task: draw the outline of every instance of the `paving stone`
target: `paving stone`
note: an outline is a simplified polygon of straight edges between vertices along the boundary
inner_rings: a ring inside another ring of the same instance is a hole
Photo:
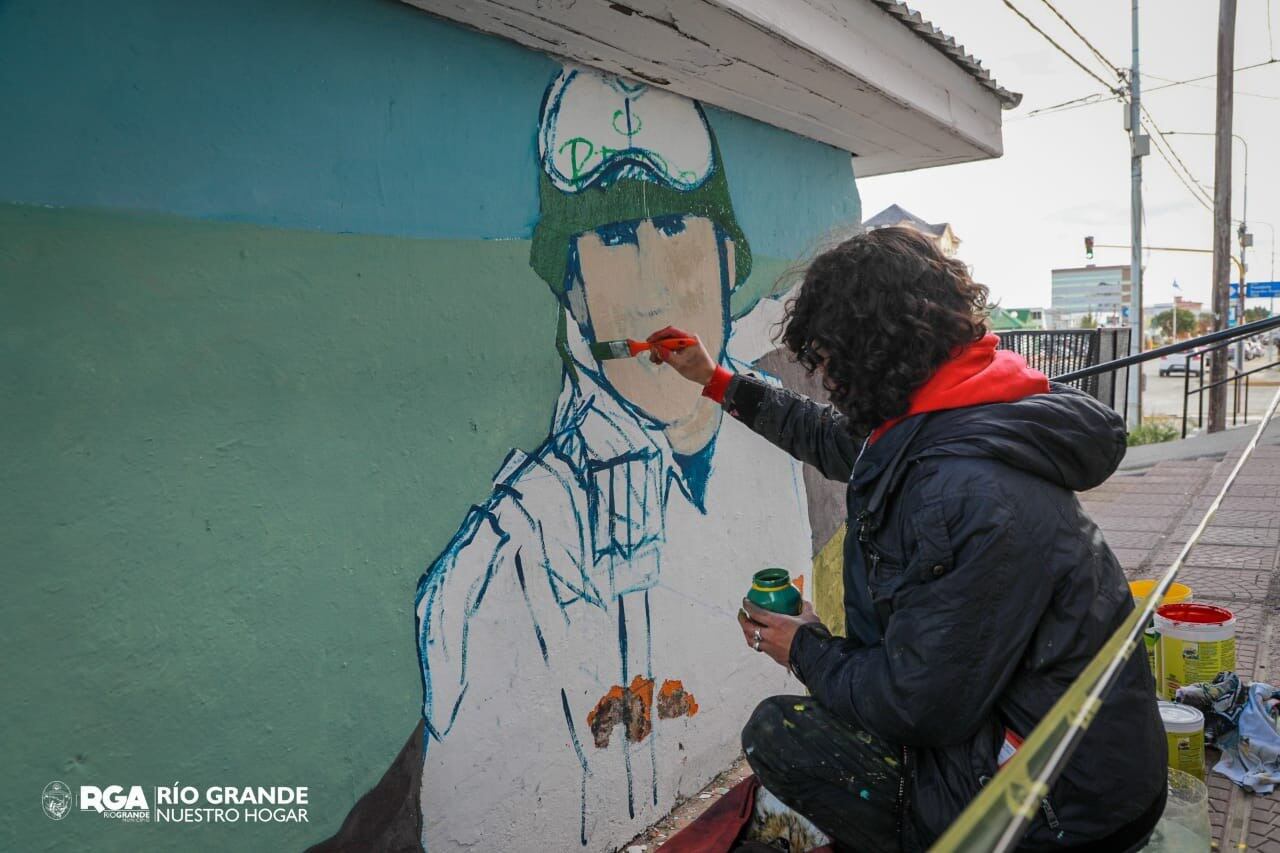
[[[1264,469],[1269,466],[1259,465],[1255,458],[1250,461],[1237,477],[1235,483],[1240,484],[1253,485],[1276,486],[1276,472],[1269,472]]]
[[[1264,853],[1280,853],[1280,795],[1275,792],[1265,796],[1250,796],[1249,845],[1250,849]]]
[[[1184,566],[1178,574],[1178,580],[1192,588],[1196,601],[1202,603],[1261,602],[1265,600],[1269,578],[1267,572],[1251,571],[1235,571],[1212,567]]]
[[[1100,525],[1103,529],[1105,540],[1114,552],[1118,549],[1140,549],[1147,552],[1161,544],[1165,538],[1162,532],[1110,531],[1104,525]]]
[[[1234,511],[1221,509],[1213,516],[1212,525],[1218,527],[1244,527],[1280,529],[1280,513],[1259,511]]]
[[[1274,514],[1280,511],[1280,499],[1260,497],[1240,496],[1228,494],[1220,506],[1220,511],[1240,511],[1263,512]],[[1211,494],[1193,498],[1191,508],[1203,511],[1211,505],[1215,496]]]
[[[1140,570],[1145,564],[1150,555],[1150,551],[1146,549],[1136,549],[1112,548],[1113,553],[1127,575],[1133,573],[1141,575],[1146,573]],[[1135,576],[1129,579],[1137,579]]]
[[[1201,542],[1193,546],[1185,563],[1189,565],[1237,570],[1264,570],[1269,571],[1273,568],[1275,559],[1275,547],[1254,547],[1234,545],[1205,544]],[[1155,562],[1170,565],[1186,542],[1180,545],[1176,544],[1165,545],[1158,554]]]
[[[1206,749],[1206,785],[1209,790],[1209,816],[1212,829],[1212,838],[1221,840],[1226,814],[1226,807],[1233,785],[1228,779],[1212,772],[1211,768],[1216,764],[1219,758],[1219,751],[1212,749]]]
[[[1112,512],[1105,515],[1091,515],[1093,519],[1103,531],[1109,541],[1114,532],[1151,532],[1164,534],[1169,525],[1169,519],[1165,515],[1149,517],[1135,517],[1120,513]]]
[[[1237,481],[1230,489],[1229,494],[1234,497],[1251,497],[1280,498],[1280,484],[1273,482],[1265,483],[1244,483]]]
[[[1232,602],[1229,607],[1236,617],[1236,634],[1238,638],[1259,638],[1262,629],[1264,615],[1274,609],[1266,607],[1264,602]]]
[[[1221,525],[1218,520],[1216,516],[1198,540],[1199,544],[1208,545],[1229,545],[1273,548],[1280,543],[1280,527],[1237,526]],[[1195,529],[1194,525],[1179,528],[1170,536],[1170,540],[1185,543]]]
[[[1105,517],[1109,514],[1120,515],[1127,517],[1155,517],[1171,520],[1174,514],[1168,504],[1141,504],[1133,503],[1122,505],[1107,501],[1101,501],[1093,502],[1085,499],[1082,494],[1082,504],[1091,517]]]
[[[1236,663],[1235,672],[1240,675],[1242,679],[1252,680],[1259,650],[1259,643],[1258,638],[1242,636],[1237,630],[1236,643]]]

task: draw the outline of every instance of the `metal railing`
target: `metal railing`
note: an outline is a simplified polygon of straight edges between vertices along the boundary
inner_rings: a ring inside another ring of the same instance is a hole
[[[1204,420],[1205,391],[1226,384],[1231,384],[1233,389],[1231,404],[1231,423],[1237,426],[1242,412],[1244,425],[1249,423],[1248,405],[1250,390],[1250,376],[1280,365],[1280,348],[1277,349],[1277,359],[1245,371],[1232,368],[1233,373],[1225,379],[1205,385],[1205,374],[1209,369],[1213,358],[1230,356],[1224,350],[1232,345],[1229,341],[1194,353],[1185,354],[1183,368],[1184,382],[1181,437],[1187,437],[1190,399],[1193,395],[1197,396],[1197,410],[1196,429],[1202,429]],[[1197,370],[1198,386],[1194,389],[1190,387],[1192,361],[1195,357],[1201,361]],[[1215,354],[1221,352],[1221,356]]]
[[[1214,357],[1228,357],[1227,348],[1235,341],[1280,328],[1280,317],[1273,317],[1234,328],[1208,334],[1130,356],[1130,329],[1124,328],[1012,331],[1001,332],[999,347],[1019,353],[1034,368],[1059,381],[1079,388],[1128,418],[1128,382],[1115,373],[1132,365],[1167,356],[1184,354],[1180,367],[1184,378],[1181,437],[1186,437],[1191,419],[1191,397],[1197,397],[1195,428],[1200,430],[1204,423],[1205,391],[1227,384],[1232,386],[1230,418],[1232,425],[1249,422],[1250,377],[1280,365],[1280,347],[1274,360],[1247,370],[1233,370],[1232,375],[1217,382],[1206,382],[1206,374]],[[1190,383],[1193,373],[1198,380],[1195,388]]]
[[[1111,372],[1168,355],[1178,354],[1195,348],[1251,336],[1274,329],[1280,328],[1280,316],[1276,316],[1235,327],[1210,333],[1194,338],[1079,369],[1053,377],[1054,381],[1068,383],[1105,372]]]
[[[999,332],[999,348],[1018,352],[1030,366],[1048,376],[1054,377],[1105,364],[1129,354],[1131,336],[1129,328],[1006,331]],[[1128,383],[1122,380],[1118,381],[1113,372],[1091,373],[1067,382],[1094,397],[1127,417],[1128,399]]]

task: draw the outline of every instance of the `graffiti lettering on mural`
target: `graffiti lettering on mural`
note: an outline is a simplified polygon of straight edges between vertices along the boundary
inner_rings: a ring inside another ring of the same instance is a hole
[[[584,69],[567,69],[552,85],[547,94],[539,134],[539,152],[545,172],[559,190],[574,193],[596,184],[627,178],[664,184],[680,190],[693,189],[703,182],[714,167],[709,131],[697,132],[698,124],[706,129],[706,120],[696,103],[670,93]]]
[[[658,804],[660,784],[674,784],[680,742],[663,740],[664,727],[694,725],[699,685],[680,670],[689,660],[657,642],[660,632],[677,632],[709,606],[688,595],[655,613],[654,598],[666,564],[702,554],[696,525],[671,526],[675,515],[738,518],[760,511],[761,497],[718,477],[715,466],[752,470],[747,458],[717,459],[722,409],[666,368],[643,359],[597,360],[589,354],[592,342],[643,337],[672,323],[694,331],[727,364],[731,333],[730,294],[750,270],[750,252],[736,221],[714,137],[697,102],[571,66],[551,81],[540,115],[540,212],[529,261],[560,302],[564,380],[546,441],[530,452],[512,451],[494,478],[493,493],[469,512],[457,533],[420,579],[415,601],[425,729],[421,791],[423,842],[426,848],[459,779],[475,780],[476,797],[516,803],[527,784],[507,770],[511,757],[485,751],[512,733],[511,722],[479,729],[476,716],[517,708],[520,721],[543,720],[527,729],[540,778],[552,778],[570,762],[579,781],[573,831],[586,846],[599,810],[620,809],[629,821]],[[709,591],[717,613],[736,593],[740,579],[726,573],[723,587]],[[743,535],[743,547],[762,549],[777,531],[760,525]],[[802,499],[787,503],[779,524],[806,527]],[[470,725],[471,739],[461,743],[450,733]],[[800,479],[792,465],[789,491]]]

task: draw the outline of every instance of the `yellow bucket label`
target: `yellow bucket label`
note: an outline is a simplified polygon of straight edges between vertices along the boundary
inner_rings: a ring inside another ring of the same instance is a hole
[[[1190,774],[1203,781],[1205,776],[1204,738],[1203,731],[1191,733],[1166,732],[1168,747],[1168,765],[1173,768]]]
[[[1236,666],[1234,637],[1218,640],[1186,640],[1164,634],[1159,639],[1158,665],[1160,669],[1159,683],[1163,698],[1171,699],[1178,687],[1199,682],[1211,682],[1221,671],[1234,671]]]

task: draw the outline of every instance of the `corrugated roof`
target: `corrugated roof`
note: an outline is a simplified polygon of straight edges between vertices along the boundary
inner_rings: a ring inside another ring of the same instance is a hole
[[[965,51],[964,47],[909,7],[901,0],[870,0],[913,31],[963,69],[981,85],[996,95],[1005,109],[1017,108],[1022,99],[1022,95],[1008,90],[998,84],[989,71],[982,66],[981,62]]]
[[[896,204],[892,204],[887,208],[864,222],[863,227],[869,230],[880,227],[897,225],[907,222],[917,229],[940,237],[945,233],[948,223],[928,223]]]

